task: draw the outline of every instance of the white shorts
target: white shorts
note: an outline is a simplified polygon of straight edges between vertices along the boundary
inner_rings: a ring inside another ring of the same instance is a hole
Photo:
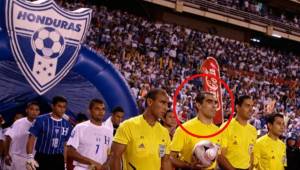
[[[11,155],[12,161],[12,163],[11,170],[26,170],[26,164],[27,158],[14,154]]]

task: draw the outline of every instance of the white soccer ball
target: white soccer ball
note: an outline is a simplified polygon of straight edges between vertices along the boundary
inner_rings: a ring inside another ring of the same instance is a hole
[[[207,140],[203,140],[199,142],[194,146],[193,153],[195,157],[203,166],[208,167],[214,162],[218,154],[218,151],[219,147],[211,142]]]
[[[54,28],[48,27],[44,27],[35,32],[32,37],[32,46],[35,52],[39,55],[46,58],[51,59],[56,58],[60,56],[64,48],[64,39],[62,35],[56,30]]]

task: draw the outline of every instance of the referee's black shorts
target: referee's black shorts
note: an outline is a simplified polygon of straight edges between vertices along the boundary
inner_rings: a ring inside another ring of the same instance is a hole
[[[39,170],[63,170],[65,169],[64,162],[64,158],[63,154],[57,154],[51,155],[39,153],[36,153],[35,155],[35,159],[38,163],[39,164],[39,168],[36,169]]]

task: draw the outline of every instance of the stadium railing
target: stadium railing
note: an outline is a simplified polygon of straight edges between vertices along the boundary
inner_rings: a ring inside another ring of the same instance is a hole
[[[292,25],[287,24],[289,23],[284,23],[275,19],[276,18],[271,18],[271,16],[265,17],[254,14],[236,9],[226,6],[221,5],[213,2],[211,2],[204,0],[181,0],[185,6],[186,6],[214,13],[233,18],[239,20],[248,22],[256,24],[263,26],[273,26],[274,30],[283,31],[287,33],[298,35],[300,35],[300,28],[298,28]],[[170,2],[176,3],[176,0],[166,0]]]

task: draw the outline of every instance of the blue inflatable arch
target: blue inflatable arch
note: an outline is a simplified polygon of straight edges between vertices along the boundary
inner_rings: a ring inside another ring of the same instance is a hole
[[[102,98],[105,102],[109,112],[116,106],[121,106],[125,111],[125,116],[126,118],[134,116],[138,114],[138,110],[135,99],[133,96],[127,83],[123,77],[114,67],[110,61],[103,56],[99,56],[93,51],[83,46],[79,53],[78,59],[71,71],[77,73],[83,77],[96,87]],[[0,13],[0,61],[14,61],[11,50],[9,42],[9,38],[5,25],[5,21],[4,0],[0,0],[0,7],[2,7]],[[0,113],[5,109],[1,107],[1,99],[0,102]],[[0,95],[5,93],[5,91],[0,91]],[[78,91],[78,95],[82,92]],[[35,93],[34,96],[38,96]],[[58,93],[54,95],[59,95]]]

